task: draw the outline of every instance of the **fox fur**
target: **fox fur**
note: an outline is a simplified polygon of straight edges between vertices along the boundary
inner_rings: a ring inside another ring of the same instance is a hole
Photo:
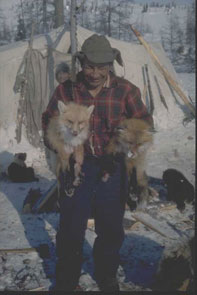
[[[57,158],[56,173],[58,178],[60,170],[65,171],[70,169],[69,164],[69,160],[71,155],[73,155],[75,162],[74,170],[75,178],[74,184],[77,185],[79,180],[79,176],[81,168],[84,158],[84,150],[83,143],[88,139],[89,131],[89,120],[94,108],[93,104],[89,107],[71,102],[65,104],[61,101],[58,101],[58,106],[59,114],[51,118],[46,132],[46,136],[51,146],[57,153]]]
[[[106,153],[114,155],[119,154],[124,154],[125,163],[127,171],[129,184],[130,197],[133,199],[131,195],[133,191],[137,196],[137,209],[143,209],[148,201],[149,193],[148,182],[147,177],[145,171],[145,163],[146,155],[148,150],[151,146],[153,142],[153,134],[151,126],[146,122],[141,119],[130,118],[132,119],[123,119],[115,130],[114,134],[106,148]],[[137,180],[133,180],[134,177]],[[135,187],[130,188],[134,185]]]

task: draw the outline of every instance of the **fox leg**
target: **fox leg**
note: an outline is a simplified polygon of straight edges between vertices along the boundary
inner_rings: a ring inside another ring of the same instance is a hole
[[[137,209],[141,209],[142,210],[146,208],[147,203],[149,199],[149,198],[148,179],[146,174],[144,164],[144,160],[142,159],[140,159],[136,164],[137,185],[138,189],[138,202]]]
[[[74,186],[78,186],[80,182],[81,167],[83,163],[84,157],[84,149],[83,145],[81,145],[77,146],[74,150],[74,160],[75,158],[74,171],[75,179],[73,183]]]
[[[127,203],[131,211],[136,210],[137,206],[138,198],[138,190],[137,175],[136,170],[135,163],[133,159],[131,159],[125,158],[127,159],[126,163],[128,178],[128,196]]]
[[[144,158],[142,157],[137,157],[133,159],[131,158],[126,158],[126,164],[128,176],[129,184],[129,193],[128,204],[131,210],[141,209],[142,210],[144,209],[147,203],[149,194],[148,187],[148,180],[145,171],[144,162]]]
[[[69,162],[70,157],[71,153],[65,152],[65,150],[63,146],[62,147],[57,149],[58,157],[60,164],[60,168],[63,170],[61,171],[65,171],[70,169]]]
[[[112,138],[107,146],[105,150],[106,154],[111,154],[115,155],[117,152],[117,144],[115,138]]]
[[[56,167],[57,186],[58,194],[58,199],[60,196],[60,181],[59,179],[61,169],[63,172],[67,170],[69,170],[70,166],[69,168],[69,162],[70,154],[64,153],[66,152],[62,149],[57,148],[56,150],[57,150]]]
[[[105,156],[104,161],[111,167],[113,167],[114,163],[113,162],[113,157],[116,155],[117,151],[117,144],[115,140],[115,138],[112,138],[109,143],[105,149]],[[111,168],[109,169],[108,169],[105,164],[105,168],[103,172],[102,170],[102,175],[101,179],[103,182],[107,182],[110,177]]]

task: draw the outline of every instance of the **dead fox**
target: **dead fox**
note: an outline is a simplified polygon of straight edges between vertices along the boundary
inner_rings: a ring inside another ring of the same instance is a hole
[[[123,119],[115,130],[114,134],[106,148],[106,153],[114,155],[117,154],[124,154],[125,163],[127,171],[129,184],[129,194],[131,199],[135,202],[138,209],[143,209],[146,204],[148,200],[150,190],[152,190],[148,188],[148,182],[147,177],[145,171],[145,162],[146,154],[153,141],[153,133],[149,124],[143,120],[139,119],[132,118],[130,119]],[[135,197],[134,201],[132,197]]]
[[[84,150],[83,143],[87,140],[89,133],[89,120],[94,108],[93,104],[89,107],[71,102],[65,104],[61,101],[58,101],[58,105],[59,115],[52,117],[50,121],[47,129],[46,136],[49,142],[52,147],[57,153],[57,160],[56,173],[58,178],[60,170],[64,171],[69,170],[69,160],[71,155],[73,155],[75,162],[74,168],[74,172],[75,176],[74,185],[78,185],[80,171],[84,158]]]

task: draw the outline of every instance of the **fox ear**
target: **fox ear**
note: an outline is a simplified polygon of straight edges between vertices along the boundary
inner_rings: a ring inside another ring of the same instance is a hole
[[[94,105],[90,105],[92,106],[89,106],[87,110],[88,114],[88,119],[89,119],[94,109]]]
[[[62,113],[66,111],[67,109],[67,107],[62,101],[58,100],[58,109],[60,113]]]

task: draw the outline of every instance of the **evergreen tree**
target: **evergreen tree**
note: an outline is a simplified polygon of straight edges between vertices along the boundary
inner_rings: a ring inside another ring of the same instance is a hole
[[[16,35],[15,40],[16,41],[24,40],[26,37],[26,31],[24,21],[21,17],[20,19],[20,15],[18,19],[17,31]]]
[[[142,13],[146,13],[148,10],[148,4],[144,4],[143,6]]]
[[[179,17],[175,14],[171,14],[169,17],[169,21],[167,26],[162,30],[161,35],[162,44],[167,54],[171,60],[171,61],[175,66],[183,62],[183,58],[181,54],[181,53],[183,46],[183,37],[184,33],[180,25]]]
[[[191,7],[190,5],[187,9],[187,19],[186,24],[185,43],[186,51],[185,58],[185,62],[188,66],[188,71],[190,72],[194,72],[195,70],[195,36],[196,38],[195,29],[195,7],[194,2]]]
[[[33,21],[35,24],[35,31],[34,29],[35,34],[40,34],[49,32],[52,29],[64,23],[64,11],[63,0],[20,0],[20,2],[19,3],[15,5],[16,14],[18,15],[18,18],[22,19],[20,26],[24,24],[26,32],[26,38],[29,38],[31,34],[32,26]]]

